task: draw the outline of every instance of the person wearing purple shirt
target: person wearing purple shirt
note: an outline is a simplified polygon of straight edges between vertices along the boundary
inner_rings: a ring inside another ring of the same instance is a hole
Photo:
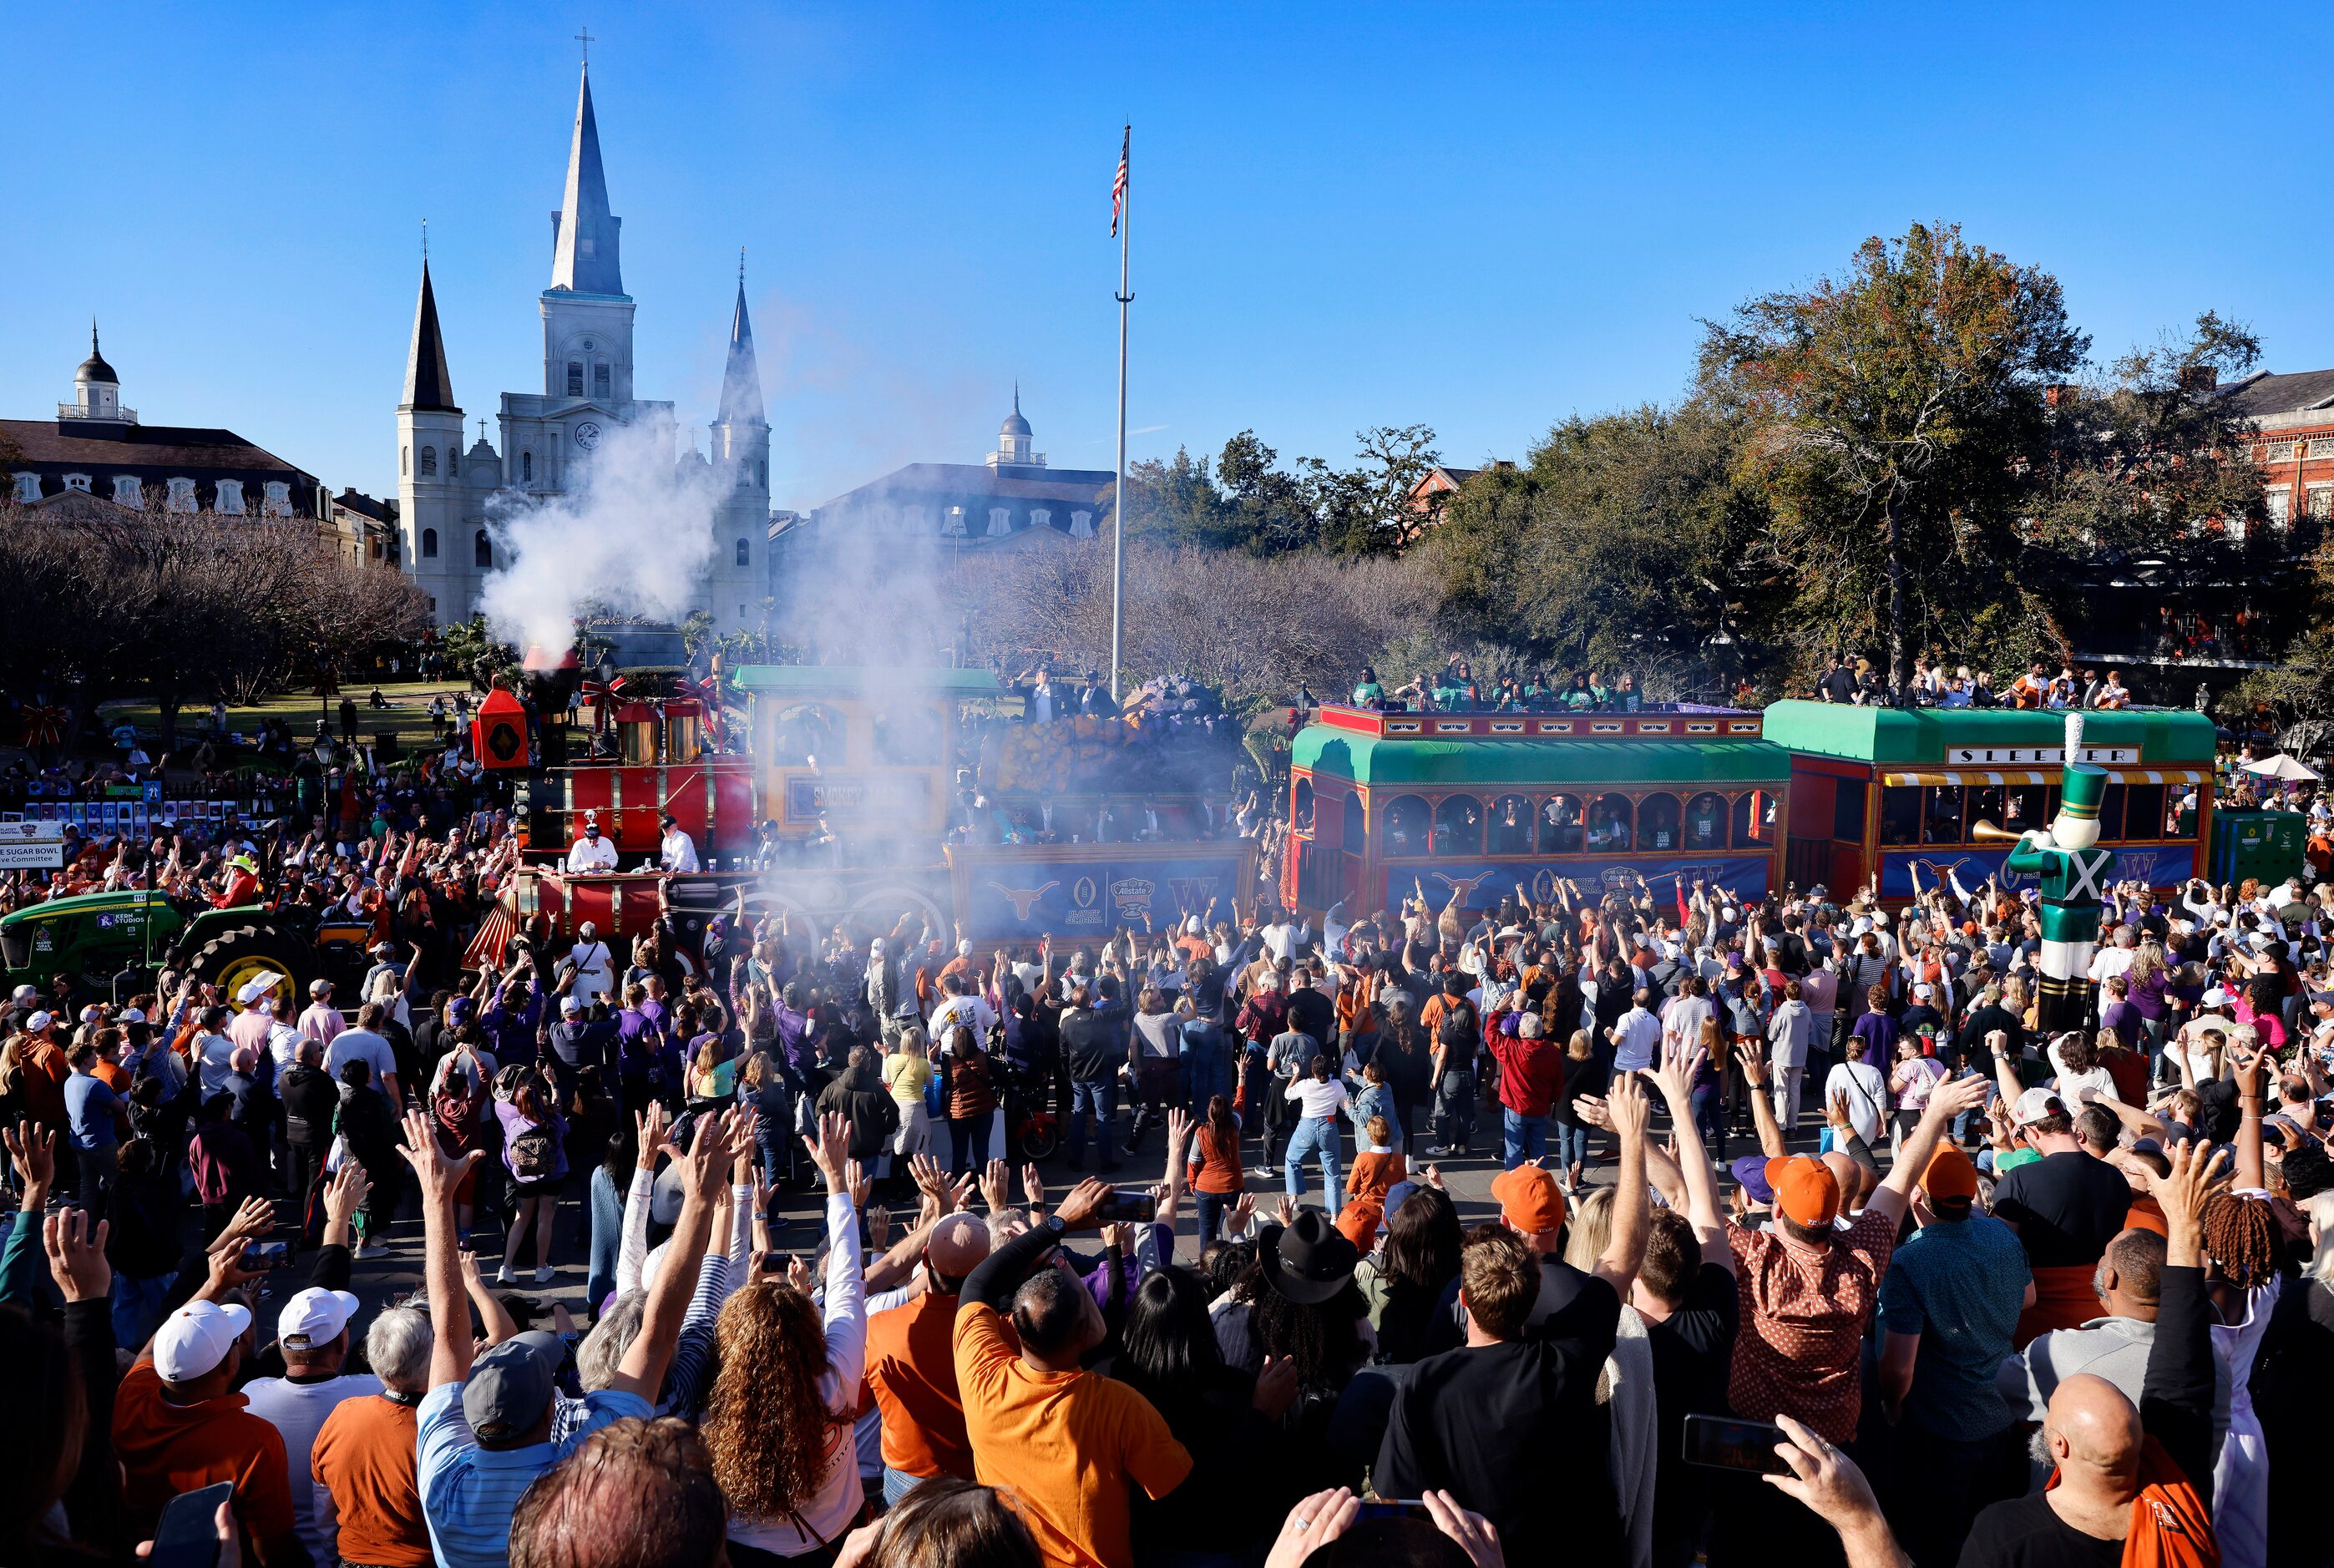
[[[791,981],[783,988],[773,1012],[780,1054],[786,1066],[790,1084],[798,1090],[804,1076],[815,1063],[815,1040],[812,1034],[810,1014],[800,1007],[801,992],[798,985]]]
[[[535,1059],[537,1033],[545,1017],[545,996],[539,982],[531,976],[523,984],[516,978],[508,979],[477,1013],[479,1028],[487,1035],[492,1052],[500,1063],[527,1062]]]
[[[1898,1022],[1868,998],[1866,1010],[1856,1021],[1852,1034],[1858,1045],[1853,1053],[1857,1059],[1886,1073],[1893,1068],[1895,1044],[1899,1032]],[[1880,1001],[1885,1003],[1885,990],[1876,986],[1872,991],[1880,994]]]

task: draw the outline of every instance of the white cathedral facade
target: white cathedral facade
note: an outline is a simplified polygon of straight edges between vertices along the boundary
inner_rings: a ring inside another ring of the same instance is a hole
[[[476,612],[486,578],[503,563],[488,524],[489,509],[563,495],[613,428],[645,419],[670,425],[673,404],[634,398],[634,301],[622,290],[619,218],[611,215],[587,69],[581,82],[562,207],[554,216],[552,281],[539,296],[544,347],[541,390],[501,394],[498,412],[499,450],[479,431],[464,449],[464,412],[455,402],[426,258],[398,424],[401,563],[429,599],[432,618],[439,626],[463,621]],[[713,556],[689,608],[708,611],[722,631],[747,624],[768,591],[765,560],[770,519],[768,476],[769,437],[740,275],[719,413],[710,431],[711,457],[735,481],[715,515]],[[703,462],[693,451],[675,462]]]

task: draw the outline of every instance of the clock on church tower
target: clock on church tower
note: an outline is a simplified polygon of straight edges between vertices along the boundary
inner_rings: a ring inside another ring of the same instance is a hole
[[[576,447],[587,451],[594,449],[600,442],[603,433],[602,426],[597,422],[589,419],[577,422],[572,428],[572,438]]]

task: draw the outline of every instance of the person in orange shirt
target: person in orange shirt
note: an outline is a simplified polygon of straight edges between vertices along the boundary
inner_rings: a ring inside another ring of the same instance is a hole
[[[1047,1219],[991,1255],[965,1282],[954,1323],[954,1360],[977,1478],[1010,1499],[1051,1568],[1132,1568],[1129,1483],[1156,1500],[1181,1485],[1192,1469],[1191,1457],[1151,1403],[1125,1384],[1081,1368],[1081,1358],[1106,1336],[1101,1309],[1058,1249],[1065,1232],[1094,1227],[1113,1189],[1101,1180],[1082,1181]]]
[[[1377,1231],[1384,1212],[1385,1198],[1394,1186],[1406,1178],[1405,1155],[1390,1148],[1393,1130],[1385,1116],[1371,1116],[1364,1128],[1372,1147],[1356,1157],[1346,1184],[1347,1204],[1337,1215],[1337,1228],[1365,1255],[1374,1250]]]
[[[926,1288],[917,1300],[872,1315],[868,1322],[865,1376],[881,1412],[885,1505],[895,1505],[922,1481],[947,1477],[972,1479],[975,1471],[951,1342],[963,1280],[990,1255],[991,1238],[984,1220],[964,1211],[940,1220],[927,1241],[921,1265]]]
[[[247,1398],[236,1390],[252,1320],[248,1308],[207,1298],[205,1294],[172,1313],[118,1388],[113,1410],[112,1446],[122,1469],[124,1506],[137,1538],[151,1536],[162,1508],[174,1496],[223,1481],[234,1483],[232,1508],[260,1567],[309,1560],[294,1532],[286,1449],[277,1428],[246,1409]],[[219,1287],[241,1248],[241,1237],[230,1236],[234,1248],[218,1247],[207,1293]]]

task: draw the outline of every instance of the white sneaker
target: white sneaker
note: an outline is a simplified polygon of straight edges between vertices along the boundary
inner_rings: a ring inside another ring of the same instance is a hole
[[[554,1278],[555,1270],[550,1265],[546,1265],[536,1267],[534,1275],[534,1281],[538,1285],[549,1284]]]
[[[1257,1173],[1260,1178],[1273,1178],[1276,1174],[1275,1169],[1270,1164],[1262,1164],[1258,1169]]]
[[[496,1276],[495,1283],[501,1285],[510,1285],[516,1283],[507,1265],[499,1266]]]

